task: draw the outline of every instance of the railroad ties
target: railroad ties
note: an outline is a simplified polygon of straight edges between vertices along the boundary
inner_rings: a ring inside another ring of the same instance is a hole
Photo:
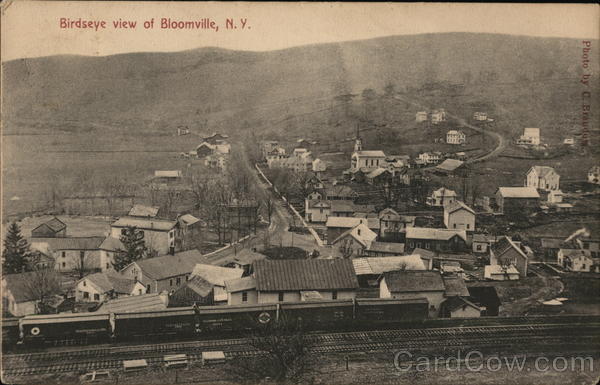
[[[309,351],[321,354],[336,353],[391,351],[401,349],[428,350],[458,349],[478,347],[509,347],[522,346],[526,348],[533,344],[541,344],[566,342],[573,343],[582,342],[600,338],[600,325],[596,323],[564,323],[519,324],[513,325],[463,326],[450,328],[406,329],[328,333],[311,333],[307,335]],[[191,364],[201,362],[203,351],[223,351],[228,359],[253,356],[260,353],[250,346],[248,339],[231,339],[229,340],[212,340],[142,345],[121,346],[57,352],[49,352],[5,355],[3,359],[4,374],[9,377],[17,377],[38,374],[90,371],[104,369],[121,369],[123,360],[145,359],[149,366],[159,366],[163,364],[165,354],[186,354]]]

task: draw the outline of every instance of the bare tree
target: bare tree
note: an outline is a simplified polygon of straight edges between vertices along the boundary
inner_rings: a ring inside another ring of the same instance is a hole
[[[26,281],[24,289],[26,292],[27,296],[36,302],[37,311],[40,313],[46,313],[51,299],[60,293],[60,279],[58,273],[53,269],[51,269],[45,268],[38,268],[27,274],[31,274]]]
[[[263,206],[265,209],[267,214],[269,226],[271,224],[272,218],[275,208],[275,203],[272,198],[269,196],[263,200]]]
[[[259,354],[253,357],[236,361],[235,365],[231,365],[230,372],[243,381],[254,383],[267,379],[271,379],[277,384],[290,384],[311,382],[313,359],[309,352],[311,342],[302,326],[302,319],[290,320],[283,314],[279,321],[271,320],[256,330],[249,339],[249,343]]]

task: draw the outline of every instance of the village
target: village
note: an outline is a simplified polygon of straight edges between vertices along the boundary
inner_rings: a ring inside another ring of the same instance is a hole
[[[65,198],[61,210],[51,217],[30,218],[26,234],[15,221],[6,230],[4,262],[5,270],[2,280],[5,317],[21,317],[35,314],[134,311],[155,311],[184,306],[262,304],[366,298],[425,300],[430,318],[448,318],[581,312],[580,302],[589,302],[600,273],[600,237],[584,224],[567,237],[527,236],[521,230],[530,225],[558,221],[567,216],[588,214],[595,209],[586,204],[600,189],[600,166],[590,168],[584,191],[561,191],[561,175],[541,161],[509,185],[495,185],[495,194],[481,195],[471,177],[484,153],[470,154],[462,149],[470,139],[461,129],[449,128],[444,138],[434,138],[435,143],[446,143],[457,150],[449,152],[431,151],[416,155],[388,154],[376,148],[366,147],[357,124],[352,150],[342,166],[332,167],[316,141],[304,138],[283,142],[268,139],[242,144],[224,134],[200,135],[199,145],[178,155],[188,170],[157,170],[149,182],[151,202],[138,203],[126,194],[112,200]],[[108,211],[110,218],[83,237],[72,218]],[[415,122],[428,127],[445,127],[448,120],[445,109],[416,112]],[[542,142],[540,128],[524,128],[523,135],[512,140],[515,146],[540,147]],[[494,119],[480,111],[473,113],[472,124],[484,130],[493,130]],[[197,179],[190,168],[209,170],[209,177]],[[207,186],[217,175],[228,180],[227,184],[215,184],[210,192]],[[187,127],[178,127],[177,135],[195,138]],[[564,146],[573,146],[572,138],[565,138]]]

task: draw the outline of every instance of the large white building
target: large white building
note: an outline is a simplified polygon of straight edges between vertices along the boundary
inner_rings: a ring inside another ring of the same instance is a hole
[[[447,132],[446,137],[446,142],[449,144],[462,144],[466,143],[466,136],[463,131],[457,130],[451,130]]]
[[[526,145],[539,145],[540,143],[540,129],[538,128],[525,128],[523,133],[517,141],[517,144]]]
[[[373,151],[357,151],[352,154],[351,161],[351,170],[354,171],[362,170],[366,172],[370,172],[376,170],[376,169],[385,165],[386,156],[384,152],[379,150]]]
[[[544,166],[534,166],[529,169],[526,175],[525,187],[533,187],[539,190],[548,191],[554,191],[559,190],[560,176],[552,167]]]

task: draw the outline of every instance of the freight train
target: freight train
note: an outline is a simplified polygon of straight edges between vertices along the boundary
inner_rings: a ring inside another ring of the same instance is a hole
[[[408,300],[386,299],[363,299],[229,306],[202,306],[171,308],[161,311],[112,313],[82,313],[29,316],[3,324],[3,335],[8,343],[15,340],[20,344],[35,346],[60,343],[79,344],[88,344],[125,341],[130,340],[187,339],[241,336],[264,325],[290,320],[301,323],[304,330],[313,331],[351,330],[382,327],[391,324],[425,321],[428,313],[428,302],[425,298]]]

